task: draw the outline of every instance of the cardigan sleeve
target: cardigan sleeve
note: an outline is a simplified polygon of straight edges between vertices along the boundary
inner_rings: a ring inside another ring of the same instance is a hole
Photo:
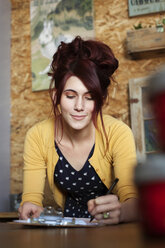
[[[40,126],[36,124],[35,126],[30,129],[27,133],[25,140],[24,149],[24,154],[23,156],[24,160],[23,177],[23,193],[21,205],[25,202],[30,202],[37,205],[42,206],[43,195],[45,182],[46,172],[46,168],[44,154],[44,144],[43,146],[42,136],[39,127]]]
[[[113,150],[113,154],[112,156],[113,158],[114,176],[120,179],[116,188],[117,189],[117,193],[121,202],[122,202],[130,198],[136,198],[137,196],[137,192],[136,187],[134,183],[134,168],[136,164],[136,152],[134,139],[132,131],[126,124],[122,123],[122,125],[118,125],[118,127],[116,127],[114,131]]]

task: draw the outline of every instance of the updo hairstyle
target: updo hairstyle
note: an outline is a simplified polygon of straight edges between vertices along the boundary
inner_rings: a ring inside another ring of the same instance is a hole
[[[108,93],[108,87],[113,79],[112,75],[118,67],[118,61],[115,57],[110,47],[103,43],[99,41],[93,40],[83,40],[80,36],[76,36],[71,43],[67,43],[61,42],[56,52],[53,57],[53,60],[51,66],[51,73],[48,74],[52,77],[50,88],[50,95],[53,103],[54,115],[57,117],[59,110],[58,106],[60,102],[61,96],[66,82],[71,76],[75,76],[79,78],[90,92],[95,104],[93,116],[93,121],[95,121],[99,112],[101,113],[101,110]],[[52,93],[56,91],[56,94]]]

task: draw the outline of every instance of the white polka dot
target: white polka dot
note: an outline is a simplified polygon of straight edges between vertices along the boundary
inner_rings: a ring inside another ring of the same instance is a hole
[[[72,183],[73,186],[76,186],[76,183]]]
[[[70,166],[67,164],[65,164],[65,167],[68,168]]]
[[[89,168],[91,168],[91,165],[89,165]]]
[[[59,170],[60,173],[63,173],[63,170]]]
[[[60,183],[61,184],[63,184],[62,180]]]
[[[71,208],[74,209],[74,206]]]
[[[98,188],[98,186],[94,186],[94,188]]]
[[[94,175],[91,179],[91,180],[95,180],[95,176]]]
[[[91,195],[96,194],[93,192],[91,192]]]
[[[61,160],[64,158],[62,157],[58,158]]]
[[[74,173],[76,172],[71,172],[72,175],[76,174]]]
[[[80,209],[77,210],[80,212]]]
[[[86,212],[85,210],[85,214],[88,214],[87,210]]]
[[[79,188],[83,190],[84,188],[85,187],[81,187]]]
[[[87,181],[86,185],[90,185],[89,181],[88,183]]]
[[[88,175],[87,174],[87,172],[83,173],[84,176]]]
[[[69,209],[66,209],[66,212],[69,212]]]
[[[74,216],[75,216],[75,213],[71,214]]]
[[[82,178],[78,178],[79,181],[83,179]]]
[[[68,187],[67,190],[71,190],[72,189]]]
[[[69,180],[69,177],[65,177],[66,180]]]
[[[58,177],[58,174],[55,174],[56,177]]]

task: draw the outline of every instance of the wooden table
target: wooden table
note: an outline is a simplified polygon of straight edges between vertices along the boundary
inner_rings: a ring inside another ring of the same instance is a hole
[[[35,227],[25,226],[21,224],[12,223],[0,222],[0,247],[4,248],[8,247],[15,248],[55,248],[107,248],[165,248],[165,239],[156,238],[158,239],[147,238],[144,236],[140,226],[138,223],[133,223],[116,225],[112,226],[93,227],[87,228],[66,228],[44,227]]]

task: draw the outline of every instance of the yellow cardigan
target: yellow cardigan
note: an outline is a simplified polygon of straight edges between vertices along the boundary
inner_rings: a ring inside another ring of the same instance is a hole
[[[115,192],[118,196],[121,202],[122,202],[130,198],[135,198],[137,194],[135,186],[133,182],[133,170],[136,163],[136,155],[133,135],[131,130],[125,123],[105,114],[103,117],[106,133],[107,132],[109,143],[109,148],[105,155],[105,137],[102,128],[99,116],[97,123],[101,133],[97,129],[95,136],[95,145],[94,152],[89,161],[107,188],[109,188],[114,177],[118,177],[119,181]],[[26,137],[24,148],[24,164],[23,193],[21,205],[26,201],[42,206],[44,188],[46,175],[48,177],[48,181],[56,202],[60,207],[64,208],[65,200],[65,196],[54,182],[54,173],[55,167],[59,158],[56,152],[54,142],[54,118],[51,118],[38,123],[28,130]]]

